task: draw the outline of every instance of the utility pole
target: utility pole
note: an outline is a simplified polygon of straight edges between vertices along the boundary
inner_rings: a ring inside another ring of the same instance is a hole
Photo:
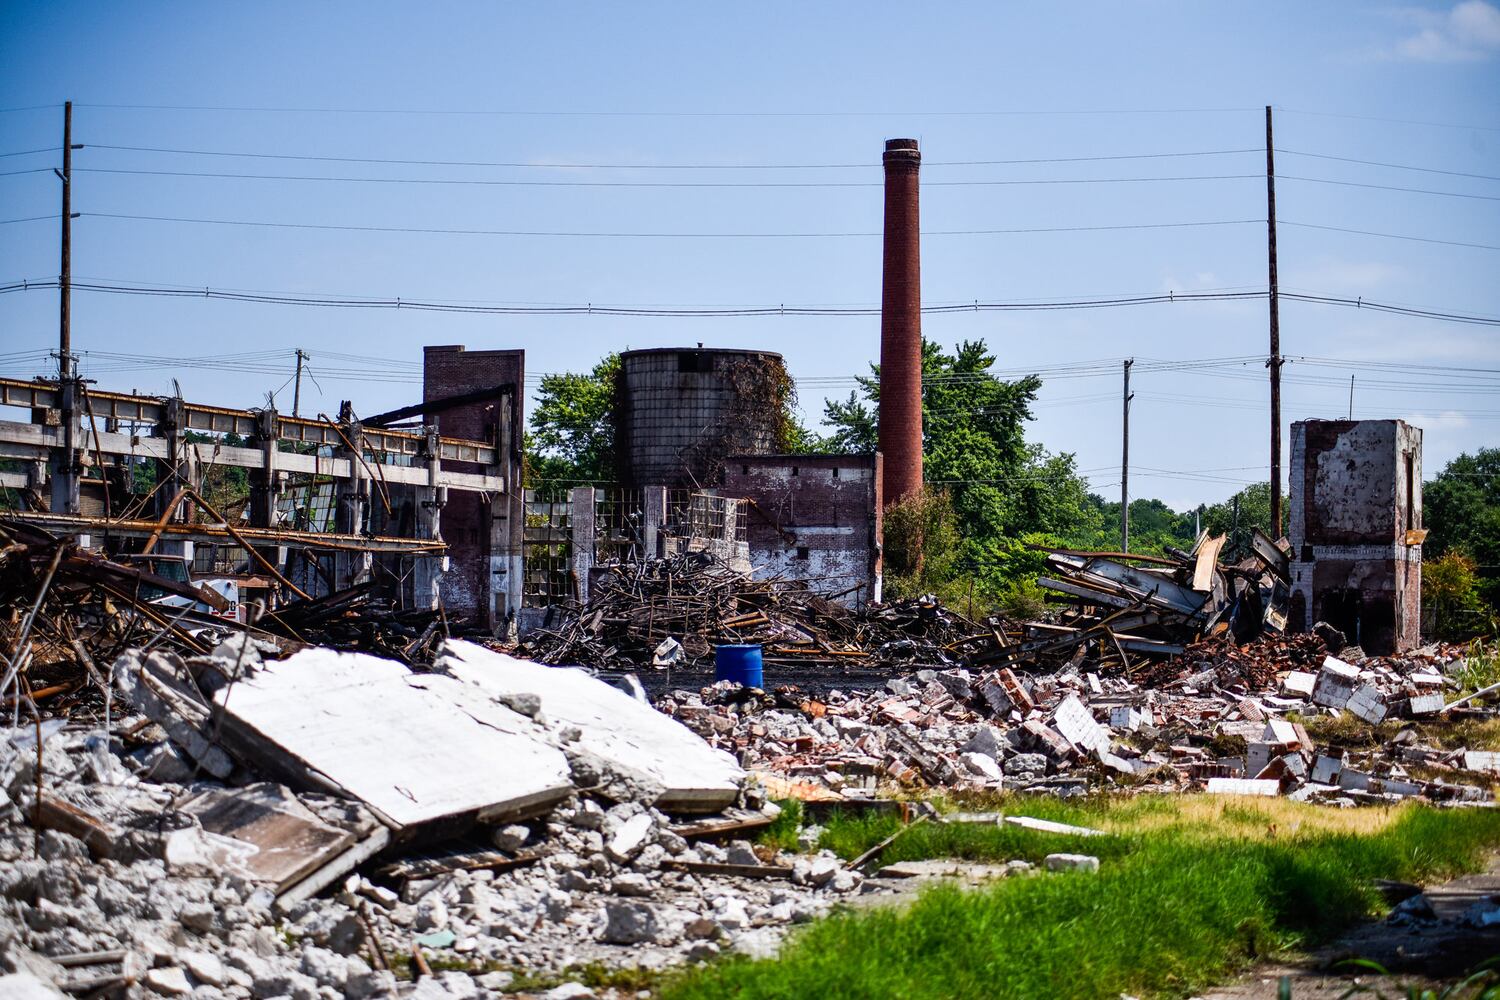
[[[1349,404],[1348,419],[1352,422],[1352,412],[1354,397],[1355,375],[1351,373],[1350,385]]]
[[[1270,374],[1270,414],[1271,428],[1270,451],[1270,492],[1272,533],[1273,537],[1280,537],[1282,523],[1280,373],[1283,362],[1280,349],[1278,278],[1277,269],[1277,243],[1272,106],[1265,107],[1266,136],[1265,143],[1268,210],[1268,254],[1270,355],[1267,362]]]
[[[294,388],[293,418],[300,416],[300,389],[303,367],[303,361],[308,357],[302,349],[298,348],[296,352],[296,368]]]
[[[59,278],[59,406],[62,429],[63,445],[52,474],[51,507],[52,512],[74,514],[79,512],[79,466],[76,455],[78,418],[77,409],[77,382],[71,350],[70,307],[71,273],[71,153],[74,147],[71,138],[72,103],[68,100],[64,107],[64,122],[61,172],[54,170],[62,183],[60,273]]]
[[[1129,552],[1129,495],[1128,480],[1129,458],[1129,424],[1130,404],[1133,397],[1129,389],[1130,375],[1133,359],[1125,359],[1123,363],[1123,411],[1122,434],[1121,511],[1121,552]]]

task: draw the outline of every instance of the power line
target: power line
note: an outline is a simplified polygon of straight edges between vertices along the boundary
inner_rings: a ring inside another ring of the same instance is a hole
[[[1500,175],[1479,174],[1412,165],[1368,160],[1302,151],[1279,149],[1275,151],[1282,155],[1292,155],[1388,168],[1431,173],[1487,180],[1500,181]]]
[[[255,303],[355,309],[405,309],[419,311],[510,315],[582,315],[672,317],[833,316],[878,316],[879,306],[758,305],[725,307],[703,306],[636,306],[597,304],[528,305],[372,297],[318,296],[289,292],[258,292],[143,284],[117,284],[73,280],[72,289],[112,294],[211,299]],[[1129,296],[1053,300],[981,301],[925,305],[923,314],[1044,311],[1105,308],[1210,301],[1252,301],[1266,299],[1267,292],[1257,291],[1174,292]],[[1397,305],[1363,299],[1283,291],[1282,298],[1293,301],[1362,309],[1409,317],[1484,326],[1500,326],[1500,317]],[[0,294],[58,288],[56,279],[14,281],[0,286]]]
[[[1279,225],[1383,238],[1450,246],[1491,250],[1500,250],[1500,245],[1466,242],[1423,237],[1401,234],[1395,234],[1324,225],[1303,223],[1284,220],[1279,220]]]
[[[58,147],[45,147],[47,148],[15,151],[0,153],[0,157],[7,157],[38,154],[43,153],[59,152]]]
[[[1208,114],[1256,111],[1261,109],[1238,107],[1204,108],[1032,110],[890,111],[637,111],[600,110],[482,109],[347,108],[327,107],[155,105],[75,102],[75,107],[113,110],[238,113],[469,116],[532,117],[713,118],[956,117],[1011,117]]]
[[[598,232],[455,229],[410,227],[363,226],[173,217],[116,213],[86,212],[81,214],[88,217],[190,224],[331,231],[376,232],[433,235],[465,235],[518,237],[718,239],[815,238],[869,238],[883,236],[879,231],[855,232],[791,232],[769,233],[739,232]],[[1239,219],[1195,222],[976,230],[925,231],[923,236],[1002,235],[1048,233],[1170,229],[1264,223],[1257,219]]]
[[[77,215],[98,218],[192,224],[339,231],[396,233],[424,235],[462,235],[526,237],[597,238],[870,238],[882,236],[881,232],[725,233],[656,233],[549,231],[476,230],[409,227],[383,227],[209,219],[88,212]],[[1051,233],[1171,229],[1263,224],[1259,218],[1192,222],[1065,227],[1041,227],[1008,229],[927,231],[923,236],[1016,235]],[[1433,244],[1488,250],[1500,250],[1500,245],[1476,243],[1379,232],[1283,220],[1278,220],[1279,225]],[[0,225],[56,219],[56,214],[0,220]]]
[[[1329,112],[1324,112],[1284,108],[1276,105],[1276,110],[1285,113],[1321,117],[1329,117],[1382,123],[1469,130],[1492,131],[1500,131],[1500,126],[1424,121]]]
[[[390,165],[544,169],[665,170],[744,170],[861,169],[879,167],[876,161],[837,163],[764,163],[730,164],[697,163],[681,164],[659,163],[592,163],[451,160],[359,157],[173,148],[101,144],[89,144],[91,149],[242,158]],[[934,160],[924,161],[923,168],[955,166],[1015,165],[1132,160],[1224,155],[1260,152],[1253,149],[1239,149],[993,160],[947,161]]]
[[[870,188],[883,186],[880,181],[730,181],[726,182],[634,181],[577,181],[476,178],[404,178],[271,174],[92,167],[82,167],[79,172],[121,175],[207,178],[215,179],[376,184],[411,184],[453,186],[651,188]],[[1261,180],[1264,174],[1250,174],[1083,178],[1008,179],[979,179],[925,182],[924,187],[1013,186],[1150,183],[1196,181]],[[1365,183],[1325,178],[1283,175],[1284,180],[1449,197],[1500,201],[1500,196]],[[0,175],[45,172],[51,168],[33,168]]]
[[[1401,186],[1374,184],[1330,179],[1288,175],[1279,175],[1278,179],[1380,190],[1482,200],[1500,201],[1500,196],[1426,189],[1419,189]]]
[[[280,175],[114,168],[77,168],[82,172],[107,174],[279,181],[522,187],[724,188],[870,188],[883,186],[880,181],[788,181],[772,182],[750,181],[715,182],[643,181],[575,181],[468,178],[383,178],[305,175]],[[925,187],[1107,184],[1260,179],[1260,174],[1136,177],[1015,179],[931,181],[925,183]],[[48,168],[13,173],[42,172]]]

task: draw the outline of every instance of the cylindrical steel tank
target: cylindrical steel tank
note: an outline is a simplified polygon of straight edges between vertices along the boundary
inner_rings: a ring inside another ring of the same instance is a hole
[[[717,484],[725,455],[768,454],[777,451],[786,378],[783,360],[778,353],[697,347],[636,350],[621,354],[622,381],[616,442],[622,461],[622,479],[633,485],[705,486]]]

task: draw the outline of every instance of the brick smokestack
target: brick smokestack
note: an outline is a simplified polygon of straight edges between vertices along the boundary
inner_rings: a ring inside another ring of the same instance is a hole
[[[880,398],[877,436],[883,459],[883,500],[887,506],[921,490],[923,481],[919,187],[920,154],[916,139],[887,139],[883,158],[885,181]]]

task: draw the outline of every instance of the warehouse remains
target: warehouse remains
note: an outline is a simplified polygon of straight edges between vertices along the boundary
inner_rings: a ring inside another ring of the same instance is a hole
[[[59,379],[0,379],[0,404],[29,412],[29,420],[0,421],[0,483],[21,499],[0,517],[0,704],[10,721],[0,746],[0,969],[44,995],[345,996],[475,997],[545,982],[557,1000],[593,994],[569,978],[592,963],[655,969],[724,954],[770,955],[788,930],[853,897],[893,895],[921,878],[1053,877],[1018,861],[996,869],[947,862],[879,868],[882,846],[844,863],[801,829],[796,851],[750,842],[782,809],[898,810],[908,821],[1016,823],[1081,849],[1101,832],[1040,822],[1001,798],[1005,813],[933,815],[927,792],[1074,796],[1095,792],[1278,796],[1340,808],[1418,800],[1448,806],[1492,805],[1500,756],[1435,738],[1441,726],[1494,718],[1495,686],[1464,694],[1465,649],[1421,642],[1421,431],[1400,421],[1306,421],[1293,424],[1289,538],[1258,534],[1239,556],[1212,532],[1162,555],[1041,548],[1046,614],[979,617],[927,597],[884,599],[884,510],[923,488],[917,141],[887,142],[879,453],[791,455],[786,418],[794,387],[779,354],[698,346],[624,352],[615,408],[618,482],[524,488],[525,352],[426,346],[421,402],[362,419],[346,401],[333,419],[94,389],[63,366]],[[754,650],[765,673],[719,680],[713,666],[723,647]],[[1096,871],[1097,857],[1057,851],[1044,869]]]

